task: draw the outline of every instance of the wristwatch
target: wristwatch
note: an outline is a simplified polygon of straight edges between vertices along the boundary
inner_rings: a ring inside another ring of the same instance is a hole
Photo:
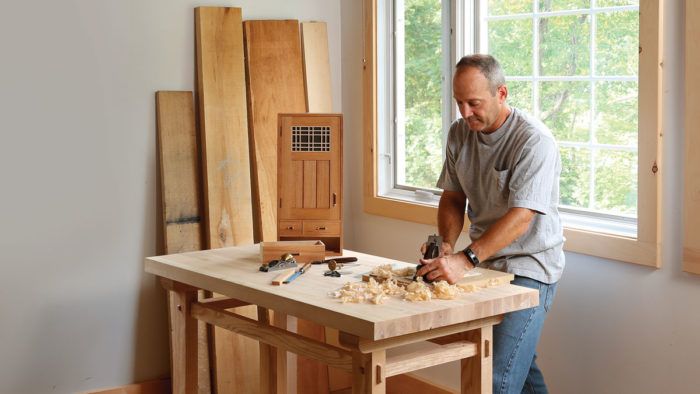
[[[474,267],[478,266],[479,262],[479,259],[470,247],[468,247],[462,250],[462,251],[468,259],[473,265]]]

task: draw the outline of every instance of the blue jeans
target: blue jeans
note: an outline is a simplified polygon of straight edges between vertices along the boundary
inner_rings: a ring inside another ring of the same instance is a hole
[[[556,291],[556,283],[549,285],[523,276],[516,276],[512,284],[531,288],[539,290],[539,305],[536,307],[509,313],[505,315],[504,320],[493,328],[493,394],[544,393],[548,392],[541,372],[536,363],[536,348],[546,315],[550,308]]]

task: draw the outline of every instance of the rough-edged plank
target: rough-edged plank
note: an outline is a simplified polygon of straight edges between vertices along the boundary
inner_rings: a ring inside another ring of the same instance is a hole
[[[165,253],[169,254],[201,250],[203,243],[203,227],[201,197],[200,161],[196,130],[193,95],[191,91],[158,91],[156,95],[156,107],[160,173],[163,221],[163,229]],[[198,322],[198,384],[199,394],[211,393],[207,327],[205,323]],[[168,298],[170,303],[170,295],[168,291]]]
[[[327,27],[326,22],[303,22],[301,25],[303,49],[304,71],[304,78],[306,87],[307,112],[324,113],[332,112],[332,94]]]
[[[241,8],[200,7],[195,9],[196,46],[198,87],[205,184],[205,208],[207,220],[206,240],[208,248],[215,248],[253,243],[253,223],[245,81],[245,67],[243,57],[243,38]],[[214,338],[214,362],[217,393],[233,393],[237,392],[258,393],[258,364],[259,350],[256,342],[215,327],[213,334]],[[254,306],[237,308],[236,312],[254,318],[258,315]]]
[[[205,197],[208,222],[207,231],[208,247],[214,248],[253,243],[251,187],[249,165],[248,128],[244,71],[241,8],[199,7],[196,11],[196,36],[199,107],[203,150]]]
[[[156,95],[157,128],[159,147],[159,162],[161,174],[161,181],[165,254],[172,254],[202,249],[202,223],[200,197],[201,187],[199,161],[192,92],[184,91],[158,91]]]
[[[276,213],[278,201],[277,184],[277,126],[279,113],[302,113],[306,111],[299,24],[297,20],[259,20],[244,22],[249,121],[252,160],[254,213],[256,224],[256,241],[277,241],[277,228]]]

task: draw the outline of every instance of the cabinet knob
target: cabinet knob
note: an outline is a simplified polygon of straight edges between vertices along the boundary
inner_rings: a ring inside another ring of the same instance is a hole
[[[320,226],[322,227],[316,227],[316,230],[326,230],[326,227],[324,226]]]

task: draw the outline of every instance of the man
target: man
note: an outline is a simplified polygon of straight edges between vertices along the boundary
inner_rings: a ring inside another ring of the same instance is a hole
[[[443,280],[454,283],[463,277],[466,271],[476,266],[514,273],[514,284],[537,289],[540,295],[540,306],[507,314],[502,323],[494,327],[493,393],[547,393],[542,374],[536,364],[536,347],[546,314],[550,307],[564,267],[563,232],[558,212],[560,160],[555,140],[548,129],[539,121],[506,103],[508,92],[502,70],[496,59],[488,55],[471,55],[463,58],[457,63],[453,83],[454,96],[462,118],[453,123],[449,132],[444,165],[437,186],[444,190],[438,207],[438,229],[443,238],[443,254],[436,259],[422,260],[418,274],[430,280]],[[471,245],[462,251],[452,252],[463,227],[465,207],[470,221],[469,234]]]

